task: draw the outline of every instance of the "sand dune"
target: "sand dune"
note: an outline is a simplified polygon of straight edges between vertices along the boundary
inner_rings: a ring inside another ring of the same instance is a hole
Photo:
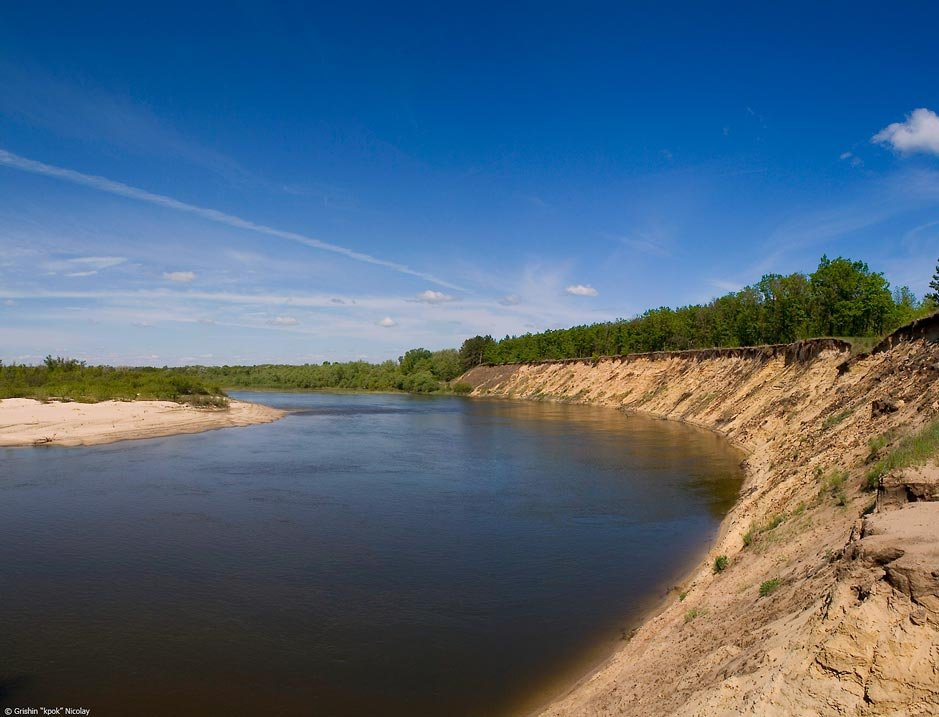
[[[42,402],[30,399],[0,399],[0,446],[58,445],[67,446],[100,444],[123,440],[147,438],[272,422],[283,416],[284,412],[266,406],[233,400],[227,410],[201,409],[166,401],[109,401],[91,404],[79,403]]]

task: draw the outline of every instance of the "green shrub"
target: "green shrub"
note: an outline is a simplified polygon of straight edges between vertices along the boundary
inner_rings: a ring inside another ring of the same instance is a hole
[[[728,559],[726,555],[720,555],[715,558],[712,569],[715,574],[723,571],[727,568],[728,564]]]
[[[459,382],[452,385],[451,389],[454,393],[462,395],[468,394],[473,391],[473,387],[471,384],[463,382]]]
[[[759,594],[761,597],[765,597],[773,593],[780,585],[780,578],[772,578],[761,583],[759,590]]]

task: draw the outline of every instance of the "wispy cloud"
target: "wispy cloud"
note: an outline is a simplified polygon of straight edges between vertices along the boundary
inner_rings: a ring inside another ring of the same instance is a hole
[[[191,271],[174,271],[172,272],[164,272],[163,277],[165,280],[178,283],[190,283],[195,280],[196,274]]]
[[[120,265],[127,261],[125,257],[102,256],[90,256],[86,257],[76,257],[67,259],[47,261],[42,264],[43,269],[51,274],[61,273],[68,277],[83,277],[95,275],[102,270]]]
[[[904,122],[896,122],[889,125],[872,137],[871,142],[890,146],[896,151],[902,154],[923,153],[939,155],[939,116],[934,112],[925,108],[920,108],[913,111]]]
[[[431,290],[427,290],[417,295],[416,300],[418,301],[431,304],[447,303],[456,300],[453,296],[442,292]]]
[[[146,106],[131,98],[107,91],[83,78],[79,81],[52,75],[36,67],[27,67],[0,61],[0,113],[31,125],[49,130],[61,136],[96,143],[104,142],[139,155],[170,156],[205,168],[230,180],[242,181],[251,174],[230,157],[192,141],[183,136]]]
[[[292,326],[296,326],[299,322],[295,317],[287,316],[276,316],[268,322],[270,324],[274,326],[280,326],[285,327]]]
[[[431,274],[415,270],[403,264],[383,259],[338,245],[322,241],[299,233],[277,229],[213,209],[192,205],[164,195],[160,195],[99,176],[90,175],[28,159],[0,148],[0,164],[15,169],[54,178],[169,209],[198,216],[206,220],[248,231],[297,243],[309,247],[341,255],[353,260],[383,267],[402,274],[413,276],[443,287],[463,291],[462,287],[446,281]]]
[[[570,295],[581,297],[594,297],[598,296],[598,291],[590,285],[578,284],[570,285],[565,288],[565,292]]]
[[[847,161],[854,167],[858,167],[863,166],[864,162],[851,151],[845,151],[838,157],[842,161]]]

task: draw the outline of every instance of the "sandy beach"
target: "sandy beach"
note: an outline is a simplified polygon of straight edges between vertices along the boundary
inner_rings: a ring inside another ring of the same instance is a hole
[[[75,446],[100,444],[124,440],[156,437],[273,422],[284,415],[283,411],[257,404],[232,400],[228,409],[219,410],[194,408],[167,401],[107,401],[93,404],[52,402],[46,403],[31,399],[2,399],[0,403],[0,447],[43,445]]]

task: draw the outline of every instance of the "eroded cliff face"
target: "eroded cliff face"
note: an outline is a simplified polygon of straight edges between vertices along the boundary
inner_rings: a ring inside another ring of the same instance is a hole
[[[810,341],[788,346],[666,353],[588,360],[476,367],[459,379],[474,385],[474,396],[595,403],[695,424],[718,431],[747,451],[746,478],[738,503],[725,520],[720,537],[696,573],[670,596],[668,606],[641,626],[603,667],[544,710],[544,715],[906,715],[939,714],[939,503],[928,502],[939,493],[939,470],[932,466],[889,474],[877,506],[876,493],[863,489],[870,466],[900,439],[939,418],[939,321],[935,317],[896,333],[867,356],[851,359],[849,345],[835,340]],[[714,573],[715,557],[727,556],[727,568]]]

